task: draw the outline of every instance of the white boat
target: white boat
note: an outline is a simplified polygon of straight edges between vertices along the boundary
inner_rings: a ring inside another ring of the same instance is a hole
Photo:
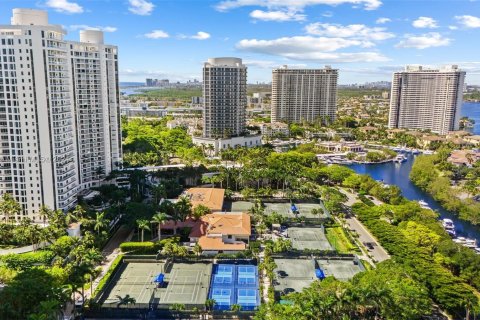
[[[456,231],[453,229],[446,229],[446,231],[451,237],[455,237],[456,235]]]
[[[477,247],[477,243],[476,239],[469,239],[467,238],[465,242],[464,246],[471,248],[472,248],[472,249]]]
[[[434,151],[429,150],[425,150],[422,152],[426,155],[433,155],[434,153]]]
[[[446,218],[442,220],[442,224],[445,229],[450,230],[455,229],[455,227],[452,220]]]
[[[394,160],[394,161],[398,163],[402,163],[408,160],[407,159],[405,156],[401,155],[397,155]]]
[[[412,154],[414,154],[415,155],[420,153],[421,152],[417,149],[412,149]]]
[[[428,203],[423,200],[419,200],[418,202],[421,207],[421,208],[426,209],[432,210],[431,209],[428,204]]]
[[[477,254],[480,254],[480,247],[477,247],[475,248],[474,249]]]

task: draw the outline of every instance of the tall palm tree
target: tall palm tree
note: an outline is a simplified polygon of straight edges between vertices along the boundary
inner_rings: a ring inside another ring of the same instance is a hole
[[[108,226],[109,221],[105,216],[105,212],[97,212],[94,224],[94,230],[97,231],[97,234],[100,234],[100,231]]]
[[[180,221],[185,221],[185,220],[192,212],[192,205],[190,199],[182,195],[174,205],[174,209],[175,214],[174,218],[175,224],[174,230],[174,234],[176,234],[177,230],[177,222]]]
[[[144,240],[144,232],[145,230],[149,230],[150,231],[149,221],[144,219],[140,219],[136,221],[137,223],[138,228],[141,230],[141,242],[145,241]]]
[[[20,205],[13,196],[9,193],[4,193],[0,202],[0,211],[3,215],[4,219],[7,222],[11,222],[12,220],[11,218],[16,216],[17,215],[21,212],[21,207]]]
[[[157,212],[152,218],[151,223],[157,224],[157,232],[158,230],[157,236],[158,240],[161,240],[161,226],[164,222],[168,220],[169,216],[166,213],[162,212]]]
[[[43,222],[44,227],[46,223],[46,221],[51,214],[50,211],[51,211],[46,205],[42,205],[40,208],[39,212],[39,216],[42,220]]]

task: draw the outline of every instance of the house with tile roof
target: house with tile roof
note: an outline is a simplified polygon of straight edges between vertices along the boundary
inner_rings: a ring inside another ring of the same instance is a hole
[[[245,250],[247,247],[251,233],[251,223],[250,216],[246,213],[240,213],[230,212],[228,213],[213,213],[201,217],[193,227],[189,236],[191,242],[197,242],[202,248],[204,254],[233,253]]]

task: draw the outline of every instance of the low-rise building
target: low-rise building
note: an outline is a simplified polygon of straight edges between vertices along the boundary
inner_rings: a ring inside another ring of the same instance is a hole
[[[477,146],[478,145],[480,144],[480,135],[472,135],[470,136],[465,136],[463,139],[468,142],[472,144]]]
[[[198,146],[205,147],[205,151],[211,155],[218,155],[220,151],[231,148],[244,147],[250,148],[254,147],[258,147],[262,145],[262,139],[261,135],[248,135],[246,136],[241,136],[226,138],[210,138],[193,136],[192,139],[193,143]],[[208,146],[211,149],[207,149]]]
[[[450,155],[447,161],[457,166],[466,166],[470,167],[471,166],[476,162],[480,160],[480,152],[478,151],[466,150],[454,150]]]
[[[417,137],[417,139],[416,141],[419,146],[423,148],[428,148],[434,143],[438,142],[438,143],[446,141],[446,139],[442,137],[438,136],[431,135],[427,135],[425,136]]]
[[[319,147],[327,151],[332,152],[362,152],[364,151],[363,146],[357,143],[353,142],[331,142],[327,141],[325,142],[321,142],[317,144]]]
[[[279,122],[274,122],[276,123],[265,123],[260,125],[260,128],[262,136],[267,137],[276,137],[281,136],[288,137],[289,135],[289,129],[288,124],[283,123]]]
[[[202,188],[194,187],[196,188],[191,188],[185,191],[184,195],[189,198],[192,204],[193,208],[201,204],[209,208],[212,212],[219,211],[223,211],[223,206],[225,191],[225,189],[215,188]]]
[[[236,213],[231,212],[227,213],[214,213],[203,216],[198,221],[193,227],[189,236],[191,242],[197,242],[201,247],[204,254],[233,253],[245,250],[247,247],[251,233],[251,225],[250,216],[245,213]]]

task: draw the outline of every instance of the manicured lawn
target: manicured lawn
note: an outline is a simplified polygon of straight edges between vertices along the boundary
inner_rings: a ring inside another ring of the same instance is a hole
[[[355,251],[355,247],[350,241],[345,233],[341,227],[335,227],[331,228],[325,228],[326,236],[331,245],[340,253],[351,253]]]

